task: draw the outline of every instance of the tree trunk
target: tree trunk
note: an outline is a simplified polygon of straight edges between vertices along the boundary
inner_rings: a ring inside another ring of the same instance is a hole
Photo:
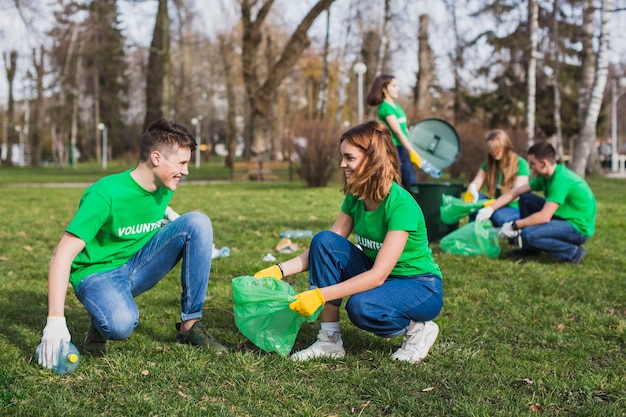
[[[559,0],[554,0],[553,4],[551,53],[554,69],[553,83],[554,89],[554,102],[553,117],[555,128],[555,147],[558,160],[563,160],[563,149],[562,126],[560,113],[561,109],[560,81],[561,57],[559,43],[558,14],[559,16]]]
[[[225,160],[225,165],[232,169],[236,156],[237,141],[236,112],[235,76],[232,63],[232,55],[233,47],[230,35],[224,34],[218,37],[220,51],[222,59],[225,77],[227,102],[228,104],[226,130],[226,146],[228,153]]]
[[[580,135],[575,141],[572,168],[576,173],[583,177],[586,173],[587,163],[592,149],[595,150],[596,128],[597,123],[607,79],[609,62],[608,61],[608,45],[610,36],[612,0],[602,0],[602,19],[599,43],[599,50],[597,54],[595,73],[589,101],[586,107],[586,111]]]
[[[581,36],[582,40],[581,63],[581,78],[579,83],[578,104],[578,116],[580,121],[584,120],[587,109],[589,103],[590,93],[594,79],[595,55],[593,48],[593,19],[594,9],[593,0],[584,0],[583,23]]]
[[[146,130],[150,123],[161,118],[170,116],[169,111],[170,100],[169,93],[170,78],[169,75],[169,62],[170,64],[169,49],[170,40],[169,31],[169,19],[167,7],[167,0],[159,0],[158,10],[149,53],[146,83],[146,113],[144,121],[144,130]]]
[[[538,5],[536,0],[529,0],[528,7],[529,33],[530,46],[529,51],[529,57],[527,79],[527,127],[526,129],[528,142],[526,146],[530,147],[534,143],[535,131],[536,94],[536,77],[537,55]]]
[[[32,130],[31,136],[30,163],[31,168],[40,166],[41,158],[41,124],[40,120],[43,116],[44,95],[43,80],[45,74],[44,49],[41,45],[39,52],[39,59],[37,59],[37,54],[35,49],[32,50],[32,56],[33,66],[35,70],[36,96],[34,104]]]
[[[5,53],[4,57],[8,86],[8,104],[6,116],[7,118],[7,140],[6,144],[7,148],[7,158],[5,162],[8,166],[13,166],[12,157],[12,149],[14,144],[18,142],[17,133],[15,129],[14,118],[14,106],[15,106],[13,93],[14,89],[14,77],[15,79],[17,60],[18,54],[16,50],[11,50],[9,54]]]
[[[390,23],[392,18],[391,13],[391,0],[384,0],[384,17],[383,24],[381,30],[380,42],[379,46],[377,62],[376,69],[373,75],[376,76],[381,74],[384,70],[388,59],[389,53],[389,33]]]
[[[350,67],[345,62],[348,54],[349,44],[348,40],[350,37],[352,26],[352,21],[351,17],[354,4],[354,0],[351,0],[349,7],[348,20],[345,24],[346,28],[345,42],[343,42],[343,48],[338,60],[339,69],[338,70],[338,89],[337,108],[335,114],[335,123],[338,125],[341,121],[343,111],[345,103],[346,89],[349,84],[350,76],[349,78]]]
[[[315,113],[315,119],[320,120],[325,115],[326,109],[326,105],[328,94],[328,57],[330,49],[330,7],[327,11],[327,15],[325,39],[323,55],[323,65],[322,72]]]
[[[432,67],[433,69],[433,53],[428,41],[429,17],[426,13],[419,16],[418,53],[418,63],[419,69],[417,77],[416,92],[415,97],[416,117],[420,119],[424,118],[431,114],[432,98],[429,90],[431,86],[433,78]]]

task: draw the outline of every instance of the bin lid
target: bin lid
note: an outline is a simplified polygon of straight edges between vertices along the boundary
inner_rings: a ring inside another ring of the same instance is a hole
[[[422,157],[439,169],[444,169],[456,161],[460,155],[460,141],[457,133],[453,126],[447,122],[443,120],[435,118],[429,118],[421,121],[416,124],[410,129],[409,136],[409,141]]]

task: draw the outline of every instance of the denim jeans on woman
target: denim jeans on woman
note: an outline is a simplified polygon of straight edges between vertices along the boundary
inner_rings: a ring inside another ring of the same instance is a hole
[[[531,251],[543,251],[561,260],[571,261],[576,258],[581,250],[580,246],[586,242],[588,238],[580,233],[570,224],[567,221],[553,217],[549,222],[544,224],[526,227],[521,230],[523,249]],[[545,203],[545,199],[529,192],[520,196],[519,204],[520,208],[520,217],[525,218],[541,210]]]
[[[392,337],[404,334],[412,321],[423,322],[435,319],[443,306],[443,292],[441,278],[431,273],[413,276],[389,276],[383,285],[351,296],[345,306],[350,319],[357,327],[383,337]],[[372,268],[373,264],[359,248],[347,239],[331,231],[324,231],[315,235],[311,243],[309,256],[310,282],[312,288],[330,286],[351,278]],[[340,306],[342,300],[334,300],[329,303]]]
[[[182,258],[181,283],[182,288],[180,317],[182,321],[201,318],[203,305],[207,290],[211,263],[211,251],[213,240],[213,231],[211,221],[205,214],[190,212],[165,225],[149,240],[147,244],[124,265],[111,271],[93,274],[85,278],[79,285],[76,292],[77,297],[92,317],[94,325],[106,339],[121,340],[128,338],[138,324],[139,312],[134,298],[151,289],[174,268]]]

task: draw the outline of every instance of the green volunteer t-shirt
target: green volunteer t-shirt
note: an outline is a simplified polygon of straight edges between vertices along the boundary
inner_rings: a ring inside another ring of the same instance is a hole
[[[144,246],[162,225],[165,211],[174,192],[164,187],[160,187],[154,192],[146,191],[130,175],[132,169],[122,173],[111,175],[101,179],[89,187],[82,196],[77,213],[65,231],[72,234],[85,242],[86,246],[73,261],[70,276],[70,282],[75,290],[84,278],[94,273],[108,271],[123,265]]]
[[[518,165],[517,176],[530,176],[530,170],[528,162],[522,157],[518,155]],[[501,185],[502,181],[504,180],[504,176],[502,171],[499,168],[496,175],[496,195],[492,198],[498,198],[502,194]],[[519,208],[519,203],[517,199],[508,204],[509,207],[515,208]],[[481,166],[481,170],[486,171],[487,164],[485,161]]]
[[[549,179],[541,176],[534,177],[529,183],[530,188],[534,191],[542,191],[545,197],[546,201],[553,202],[559,205],[554,215],[559,218],[565,220],[569,223],[581,234],[588,237],[592,236],[595,232],[596,210],[596,200],[594,195],[589,186],[585,180],[572,171],[561,164],[557,164],[554,173]]]
[[[391,104],[383,100],[379,106],[378,111],[378,116],[379,120],[385,124],[391,133],[392,138],[395,146],[402,146],[400,141],[394,132],[389,125],[387,121],[387,116],[392,115],[396,116],[401,129],[404,135],[408,138],[409,136],[407,126],[407,119],[404,111],[398,103]]]
[[[428,245],[426,226],[423,214],[419,206],[413,197],[397,183],[393,183],[389,194],[374,211],[366,211],[363,201],[350,194],[346,195],[342,204],[342,211],[353,219],[356,241],[361,247],[368,258],[374,263],[388,231],[400,230],[409,232],[408,240],[402,253],[391,273],[394,276],[409,276],[428,273],[433,273],[441,278],[441,272],[439,267],[432,257],[432,252]]]

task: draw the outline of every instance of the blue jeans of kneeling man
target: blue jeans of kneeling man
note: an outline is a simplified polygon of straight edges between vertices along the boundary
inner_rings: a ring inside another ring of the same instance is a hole
[[[205,214],[190,212],[165,225],[149,240],[147,244],[124,265],[111,271],[93,274],[85,278],[79,285],[76,292],[77,297],[92,317],[97,330],[106,338],[112,340],[122,340],[128,338],[138,324],[139,312],[134,298],[151,289],[174,268],[182,258],[181,279],[182,292],[180,317],[182,321],[201,318],[203,305],[207,290],[212,256],[213,231],[211,221]]]
[[[533,251],[543,251],[561,260],[570,261],[578,254],[580,246],[588,240],[588,237],[581,234],[570,224],[564,220],[556,218],[552,218],[549,222],[544,224],[526,227],[521,230],[523,249]],[[520,208],[520,218],[525,218],[541,210],[545,203],[545,199],[535,194],[530,193],[526,193],[520,196],[519,204]]]

